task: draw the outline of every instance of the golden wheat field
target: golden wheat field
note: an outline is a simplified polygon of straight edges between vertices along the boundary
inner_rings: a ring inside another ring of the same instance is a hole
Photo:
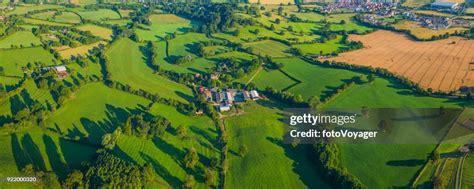
[[[330,59],[337,61],[360,65],[385,68],[392,72],[402,75],[426,88],[431,88],[434,90],[449,91],[456,90],[463,86],[474,86],[474,40],[468,40],[463,38],[455,37],[441,40],[426,42],[420,42],[409,39],[406,35],[389,31],[380,30],[368,35],[351,35],[349,40],[361,41],[364,45],[363,49],[341,54],[337,57]]]

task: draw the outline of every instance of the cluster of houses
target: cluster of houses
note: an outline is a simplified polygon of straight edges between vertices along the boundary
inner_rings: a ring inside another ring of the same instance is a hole
[[[209,89],[205,87],[200,87],[199,92],[204,95],[207,101],[212,103],[221,112],[229,111],[232,105],[237,104],[235,105],[240,104],[245,102],[249,100],[257,100],[261,99],[259,94],[256,90],[246,91],[248,90],[243,90],[239,91],[235,89],[228,89],[222,90],[218,88],[215,88]]]
[[[462,27],[469,26],[469,23],[463,19],[451,18],[443,16],[425,15],[419,14],[412,12],[404,12],[402,15],[404,19],[410,20],[413,21],[420,22],[422,27],[423,27],[435,30],[439,30],[446,29],[452,27]]]
[[[388,10],[396,8],[396,5],[400,2],[396,0],[340,0],[335,3],[329,4],[327,6],[323,7],[321,11],[324,12],[330,13],[335,11],[339,9],[344,9],[351,10],[357,12],[370,12],[382,10]]]

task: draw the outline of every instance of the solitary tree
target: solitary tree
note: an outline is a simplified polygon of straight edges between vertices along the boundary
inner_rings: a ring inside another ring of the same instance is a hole
[[[186,167],[189,168],[194,169],[195,165],[199,162],[199,157],[197,152],[194,148],[190,148],[184,158],[184,162]]]
[[[185,181],[183,185],[183,188],[186,189],[190,189],[194,188],[195,184],[195,180],[194,176],[190,175],[186,175]]]
[[[185,127],[182,125],[181,125],[177,127],[177,132],[176,130],[178,137],[183,138],[187,136],[187,131],[186,127]]]
[[[239,148],[239,154],[242,158],[243,157],[247,154],[248,150],[248,147],[245,145],[241,145]]]

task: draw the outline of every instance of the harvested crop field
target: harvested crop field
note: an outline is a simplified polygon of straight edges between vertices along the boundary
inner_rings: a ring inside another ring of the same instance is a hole
[[[474,62],[474,40],[468,40],[458,37],[428,42],[419,42],[411,40],[405,35],[383,30],[381,30],[371,34],[362,36],[354,35],[350,36],[350,40],[360,41],[364,43],[364,49],[341,54],[337,57],[330,59],[337,61],[360,65],[385,68],[394,73],[402,75],[426,88],[431,88],[434,90],[448,91],[457,90],[463,86],[474,86],[474,81],[473,66],[469,64]]]

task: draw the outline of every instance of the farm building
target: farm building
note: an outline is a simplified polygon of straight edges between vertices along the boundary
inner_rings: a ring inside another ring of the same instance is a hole
[[[435,2],[430,5],[432,7],[430,8],[443,9],[454,9],[458,8],[459,4],[460,3],[452,2],[442,2],[439,1]]]
[[[215,88],[209,89],[205,87],[200,87],[199,92],[205,97],[207,101],[212,103],[220,112],[229,111],[232,105],[236,104],[240,104],[245,102],[248,100],[257,100],[261,98],[256,90],[249,91],[251,92],[245,90],[239,91],[235,89],[230,89],[220,90],[219,88]]]
[[[61,79],[65,78],[68,74],[66,67],[61,65],[62,66],[55,66],[54,69],[55,70],[57,74],[59,79]]]

